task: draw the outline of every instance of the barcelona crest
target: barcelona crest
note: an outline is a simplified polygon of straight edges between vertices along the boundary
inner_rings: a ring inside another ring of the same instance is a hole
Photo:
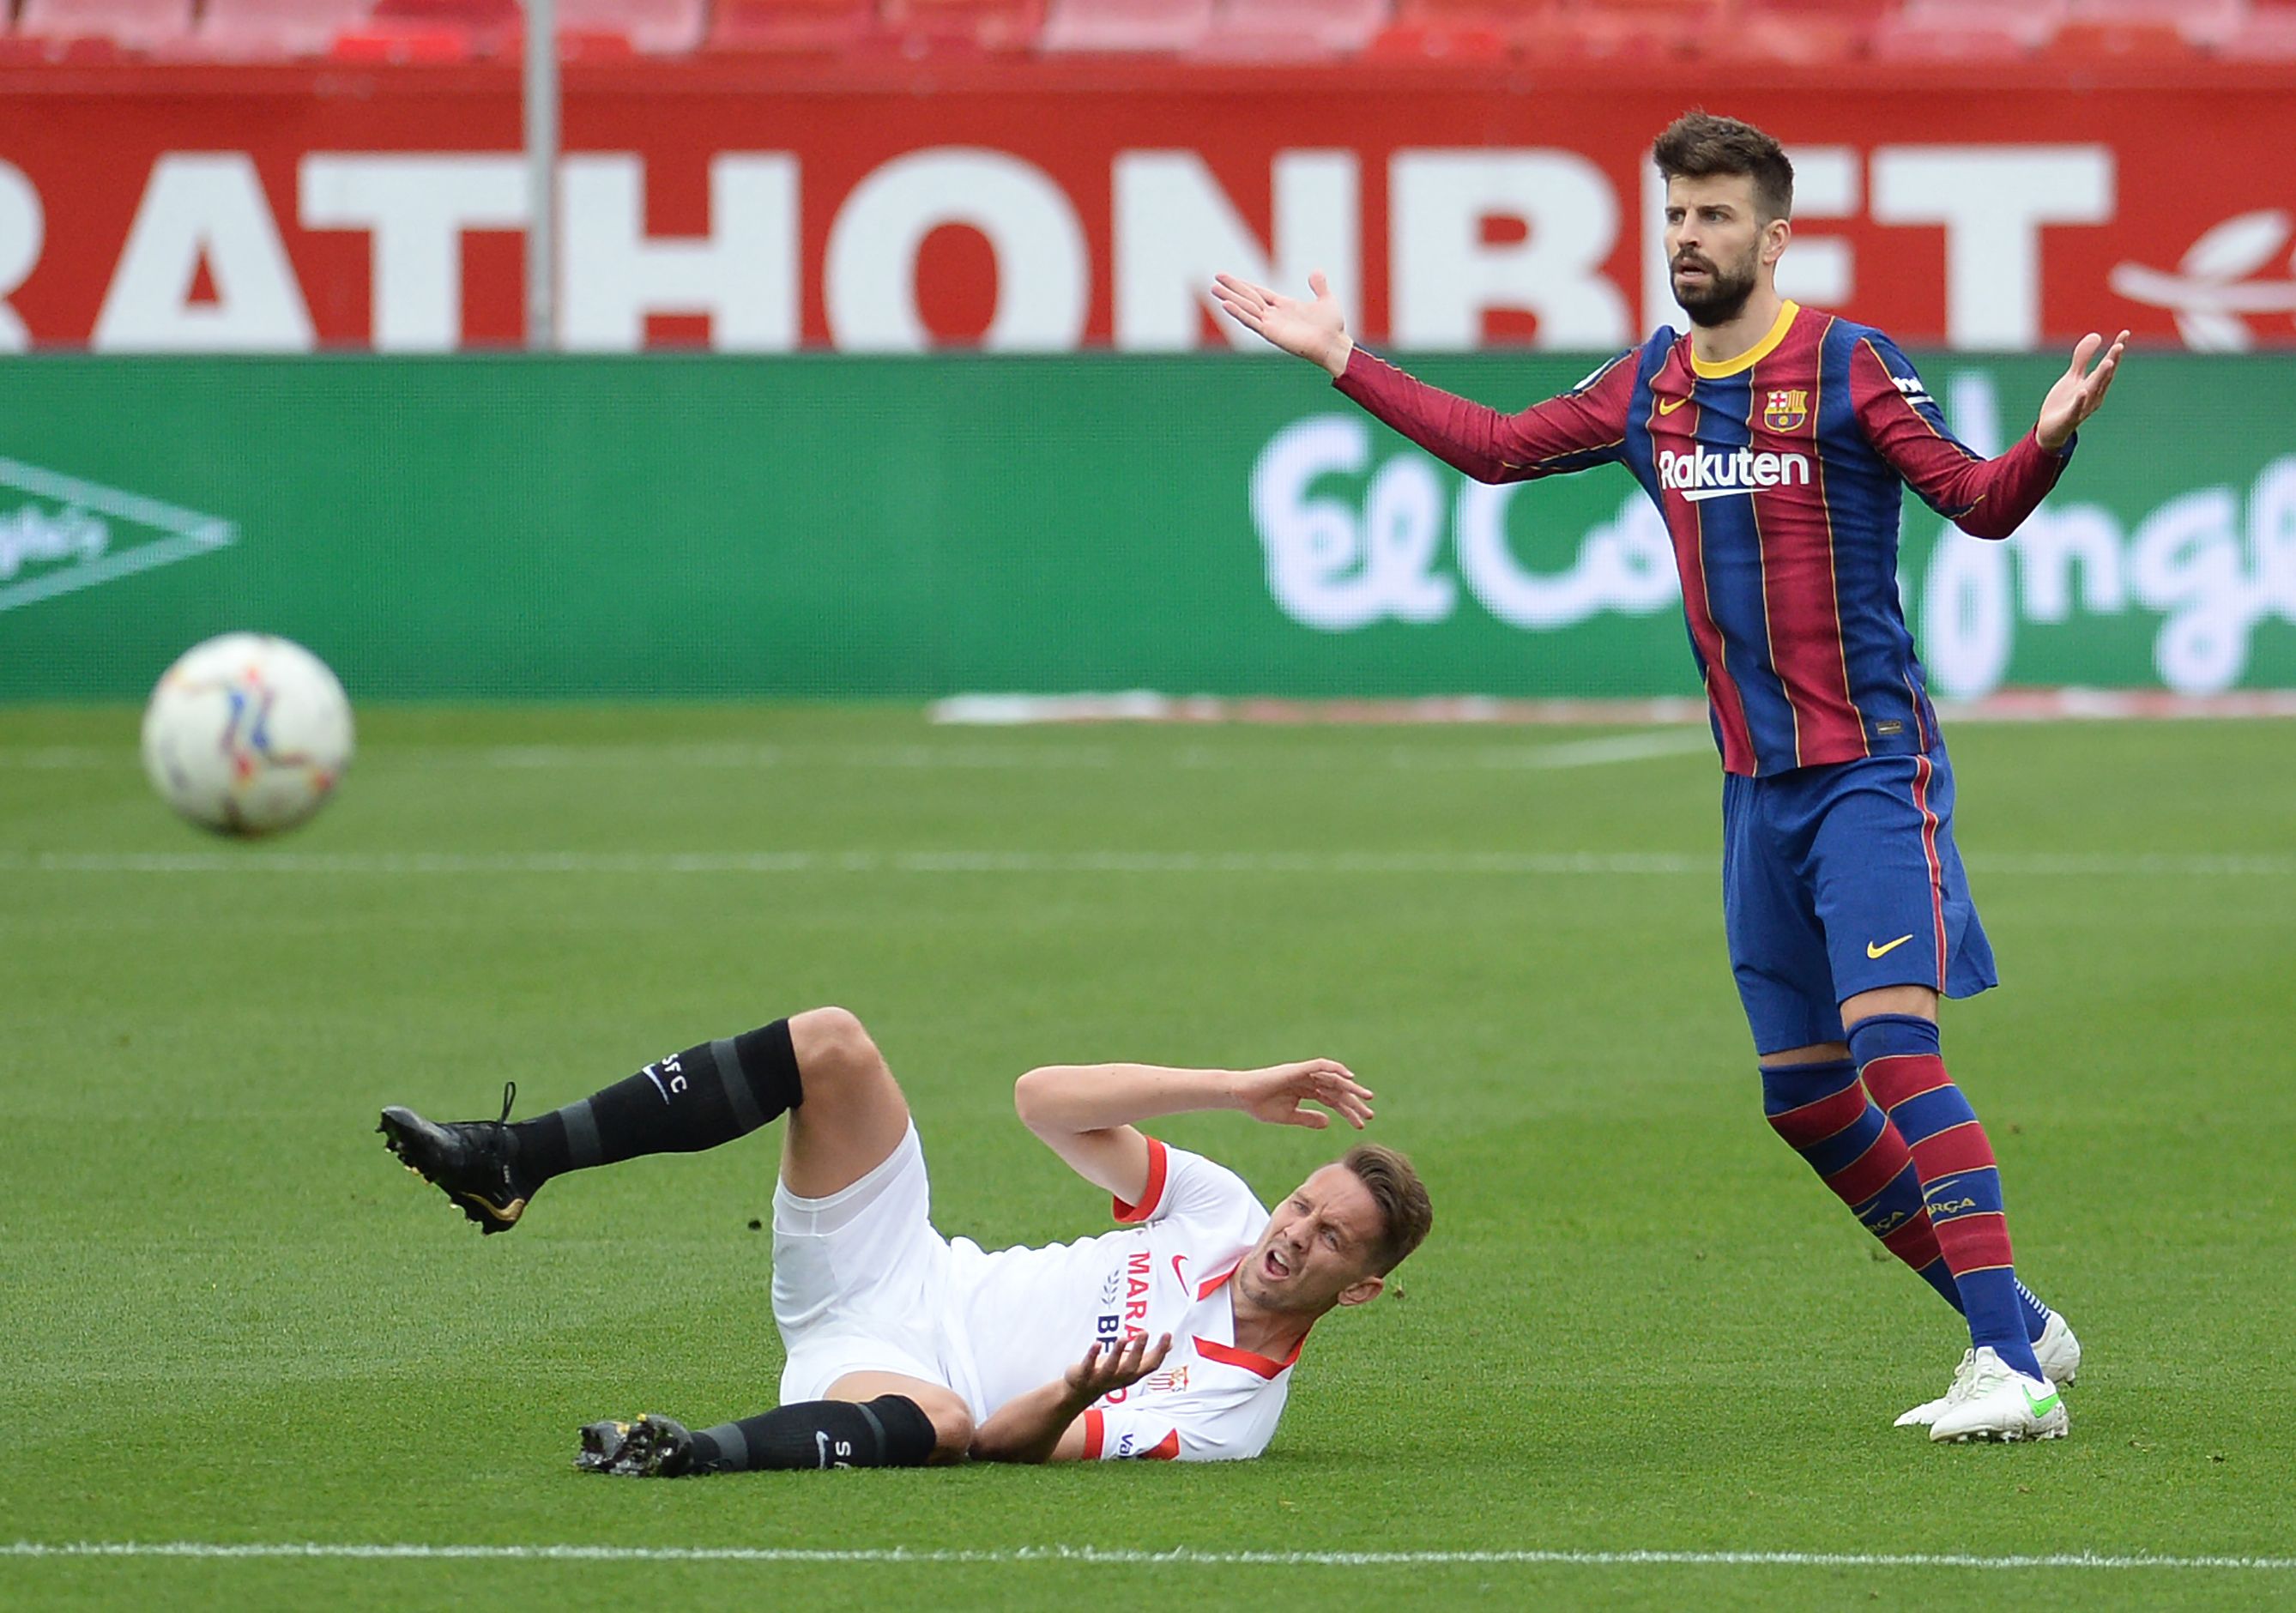
[[[1785,433],[1799,430],[1807,421],[1808,392],[1804,389],[1775,389],[1768,391],[1763,418],[1765,428],[1774,432]]]

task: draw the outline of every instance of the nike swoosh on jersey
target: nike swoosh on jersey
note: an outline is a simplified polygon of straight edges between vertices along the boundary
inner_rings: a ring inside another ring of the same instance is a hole
[[[1176,1278],[1185,1290],[1186,1286],[1186,1280],[1182,1267],[1185,1257],[1177,1254],[1171,1257],[1171,1263],[1175,1271]]]
[[[1866,948],[1867,957],[1871,960],[1877,960],[1914,938],[1910,932],[1879,946],[1869,941]]]
[[[1669,415],[1692,400],[1687,397],[1676,398],[1660,398],[1658,405],[1660,415]]]

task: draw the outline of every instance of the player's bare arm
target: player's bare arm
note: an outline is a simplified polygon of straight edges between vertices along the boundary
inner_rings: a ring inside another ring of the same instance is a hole
[[[1226,273],[1215,276],[1214,296],[1226,313],[1278,348],[1319,364],[1336,379],[1344,373],[1354,345],[1346,330],[1344,317],[1322,271],[1314,271],[1308,276],[1312,299],[1303,302]]]
[[[2112,384],[2130,333],[2122,329],[2099,360],[2096,356],[2104,344],[2099,332],[2087,333],[2076,347],[2067,371],[2055,381],[2044,399],[2034,432],[2040,446],[2052,452],[2062,451],[2079,427],[2099,410]]]
[[[1126,1389],[1159,1370],[1170,1352],[1173,1338],[1166,1332],[1152,1342],[1144,1332],[1105,1348],[1096,1341],[1061,1378],[1014,1399],[997,1411],[976,1432],[971,1453],[975,1460],[1018,1463],[1082,1460],[1086,1453],[1082,1418],[1086,1410],[1105,1396]]]
[[[1126,1202],[1137,1202],[1150,1180],[1150,1143],[1134,1123],[1160,1116],[1210,1110],[1241,1110],[1264,1122],[1323,1129],[1330,1124],[1327,1114],[1304,1107],[1311,1101],[1340,1115],[1359,1130],[1373,1118],[1372,1093],[1345,1066],[1324,1058],[1242,1071],[1178,1069],[1126,1063],[1044,1067],[1029,1071],[1015,1084],[1015,1109],[1023,1124],[1081,1176]]]

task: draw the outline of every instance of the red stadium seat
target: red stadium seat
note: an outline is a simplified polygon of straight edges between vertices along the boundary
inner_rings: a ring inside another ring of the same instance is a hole
[[[372,17],[374,22],[460,29],[476,34],[507,31],[522,26],[522,10],[517,0],[373,0]]]
[[[1535,57],[1586,57],[1612,59],[1645,59],[1692,53],[1709,40],[1727,14],[1726,0],[1579,0],[1569,9],[1518,35],[1518,42],[1526,53]]]
[[[388,25],[355,27],[338,35],[329,54],[334,60],[359,64],[435,65],[466,62],[480,53],[492,53],[492,39],[488,52],[482,53],[479,37],[468,29],[448,26]]]
[[[53,38],[18,34],[0,37],[0,66],[100,65],[121,61],[120,48],[109,39],[90,37],[78,38]]]
[[[868,40],[875,30],[876,9],[873,0],[716,0],[707,45],[715,50],[808,53],[849,52]]]
[[[2004,4],[1996,0],[1908,0],[1901,12],[1882,19],[1873,36],[1875,54],[1896,59],[1977,59],[2005,49],[2020,55],[2046,44],[2063,23],[2064,0],[2028,0],[2017,4]]]
[[[2009,27],[1911,21],[1902,17],[1883,18],[1869,38],[1869,48],[1877,61],[1952,61],[1976,64],[2019,61],[2030,57],[2036,48],[2024,34]]]
[[[606,37],[619,36],[637,51],[652,54],[682,54],[700,46],[708,21],[706,0],[556,0],[556,20],[562,41],[573,43],[567,54],[586,55],[603,53]]]
[[[2048,54],[2059,60],[2081,62],[2166,63],[2192,55],[2193,45],[2177,22],[2152,20],[2106,20],[2069,18],[2048,45]]]
[[[1839,61],[1864,53],[1878,22],[1896,9],[1895,0],[1755,0],[1714,30],[1712,37],[1721,54],[1810,64]]]
[[[143,51],[179,47],[191,35],[193,20],[192,0],[26,0],[15,28],[18,34],[57,40],[87,39],[106,41],[117,46]]]
[[[2165,29],[2178,33],[2189,45],[2208,45],[2227,37],[2239,27],[2249,11],[2246,0],[2067,0],[2067,23],[2073,28],[2105,30],[2118,27],[2140,30]]]
[[[908,53],[952,49],[996,53],[1033,49],[1045,20],[1045,0],[886,0],[882,21],[895,45]]]
[[[362,25],[369,10],[369,0],[208,0],[193,40],[203,53],[231,58],[286,57],[326,54],[340,33]]]
[[[1213,60],[1312,61],[1359,55],[1387,24],[1391,8],[1388,0],[1226,0],[1216,15],[1212,28],[1193,53]]]
[[[1095,53],[1183,52],[1194,46],[1211,31],[1215,11],[1214,0],[1053,0],[1040,42],[1043,50],[1054,53]]]
[[[1390,61],[1403,54],[1434,62],[1447,60],[1496,60],[1513,55],[1525,38],[1552,40],[1568,0],[1399,0],[1396,23],[1374,43],[1374,54]]]
[[[2215,47],[2225,59],[2240,61],[2296,61],[2296,6],[2259,6]]]
[[[1462,63],[1503,61],[1510,53],[1505,34],[1494,28],[1473,24],[1449,25],[1438,21],[1400,20],[1385,29],[1368,44],[1365,53],[1370,59],[1391,62]]]

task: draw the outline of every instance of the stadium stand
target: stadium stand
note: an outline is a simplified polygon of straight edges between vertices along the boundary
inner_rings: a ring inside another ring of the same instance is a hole
[[[1710,37],[1722,53],[1808,65],[1843,61],[1860,53],[1879,19],[1891,8],[1892,0],[1753,0],[1734,18],[1734,26],[1717,30]]]
[[[2216,49],[2225,57],[2236,61],[2296,61],[2296,5],[2259,5],[2251,10]]]
[[[191,37],[193,20],[193,0],[27,0],[15,25],[17,33],[51,41],[94,41],[138,51],[159,51],[181,45]]]
[[[413,65],[454,63],[504,51],[522,22],[522,11],[516,0],[373,0],[366,22],[339,34],[331,54],[343,61]]]
[[[889,57],[1168,56],[1204,62],[1292,64],[1349,61],[1442,66],[1518,61],[1555,66],[1702,59],[1821,69],[1868,57],[1883,62],[2054,63],[2070,70],[2174,61],[2296,61],[2296,0],[556,0],[562,53],[575,61],[713,53]],[[332,57],[365,64],[452,62],[503,56],[521,45],[523,12],[520,0],[0,0],[0,63],[82,62],[137,58],[257,61]]]
[[[683,54],[701,45],[708,25],[708,0],[557,0],[557,17],[561,30],[595,40],[619,37],[632,49],[650,54]]]
[[[1388,26],[1367,45],[1366,58],[1375,61],[1423,63],[1434,65],[1485,62],[1505,60],[1508,47],[1504,33],[1482,19],[1453,20],[1419,15],[1400,18]]]
[[[713,51],[830,53],[854,51],[874,36],[876,21],[874,0],[716,0],[707,44]]]
[[[192,40],[204,53],[226,59],[274,59],[325,55],[340,34],[365,24],[371,0],[208,0]]]
[[[511,29],[521,24],[523,12],[517,0],[373,0],[371,15],[374,22],[403,25],[451,27],[474,32]]]
[[[1390,21],[1390,0],[1227,0],[1213,17],[1211,27],[1194,48],[1195,54],[1211,60],[1283,61],[1343,58],[1360,55]]]
[[[2016,60],[2031,54],[2053,37],[2062,20],[2063,0],[2031,0],[2030,4],[2011,6],[1990,0],[1908,0],[1904,6],[1882,17],[1869,37],[1869,48],[1877,58],[1892,61],[1963,61],[1980,62]]]
[[[891,40],[906,53],[952,49],[989,52],[1009,52],[1032,49],[1044,23],[1045,0],[885,0],[881,23]]]
[[[2244,0],[2067,0],[2066,21],[2069,26],[2103,29],[2118,26],[2134,29],[2165,29],[2180,33],[2189,43],[2206,45],[2232,32],[2247,9]]]
[[[1215,15],[1214,0],[1053,0],[1039,44],[1048,53],[1184,53],[1199,46],[1211,31]]]

